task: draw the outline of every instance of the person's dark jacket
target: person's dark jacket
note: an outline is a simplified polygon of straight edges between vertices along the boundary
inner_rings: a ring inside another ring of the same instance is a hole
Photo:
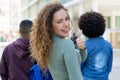
[[[5,48],[3,52],[2,58],[0,64],[0,73],[2,80],[29,80],[29,70],[33,64],[31,61],[30,57],[28,56],[30,56],[29,45],[29,41],[28,39],[20,38],[18,39],[7,46]]]

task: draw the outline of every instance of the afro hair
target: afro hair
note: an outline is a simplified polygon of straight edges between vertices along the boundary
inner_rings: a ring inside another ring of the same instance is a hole
[[[98,37],[103,35],[105,31],[105,25],[106,27],[104,18],[100,13],[94,12],[87,12],[85,13],[84,14],[80,16],[78,23],[78,25],[80,29],[81,31],[82,29],[83,34],[89,38],[93,38]]]

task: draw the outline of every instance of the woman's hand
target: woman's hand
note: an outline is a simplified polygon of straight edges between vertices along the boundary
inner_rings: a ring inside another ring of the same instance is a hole
[[[77,47],[82,50],[86,49],[85,42],[81,37],[82,35],[82,31],[81,29],[78,35],[78,38],[76,39]]]

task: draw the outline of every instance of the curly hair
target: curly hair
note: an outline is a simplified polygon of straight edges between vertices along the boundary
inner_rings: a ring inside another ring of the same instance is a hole
[[[55,12],[61,10],[59,9],[63,9],[67,11],[67,10],[61,3],[57,2],[56,3],[52,3],[48,4],[40,10],[34,22],[33,26],[31,30],[30,37],[30,42],[31,48],[30,48],[32,53],[31,55],[38,63],[41,67],[42,68],[45,70],[49,69],[48,68],[48,61],[50,54],[50,50],[51,52],[53,42],[52,39],[52,33],[53,35],[52,26],[53,16]]]
[[[94,12],[88,12],[84,13],[83,15],[81,15],[80,19],[79,17],[78,25],[80,29],[81,31],[82,29],[83,34],[89,38],[93,38],[97,37],[102,36],[105,31],[105,25],[106,27],[104,18],[100,13]]]

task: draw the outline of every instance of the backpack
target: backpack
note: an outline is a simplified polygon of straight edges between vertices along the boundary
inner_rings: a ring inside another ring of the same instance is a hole
[[[34,64],[31,68],[29,72],[29,77],[30,79],[28,80],[53,80],[51,75],[48,69],[47,73],[46,71],[47,75],[46,77],[44,74],[38,65],[39,64]]]

